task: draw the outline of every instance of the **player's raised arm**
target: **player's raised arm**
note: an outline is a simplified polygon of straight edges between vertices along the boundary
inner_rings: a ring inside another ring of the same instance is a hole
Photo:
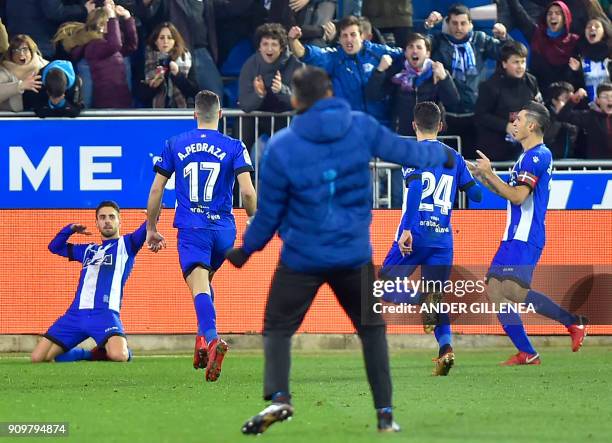
[[[56,236],[51,241],[48,246],[49,251],[57,255],[74,259],[72,253],[73,245],[67,242],[70,236],[75,233],[79,233],[85,235],[93,235],[87,228],[87,227],[81,224],[69,224],[60,230]]]

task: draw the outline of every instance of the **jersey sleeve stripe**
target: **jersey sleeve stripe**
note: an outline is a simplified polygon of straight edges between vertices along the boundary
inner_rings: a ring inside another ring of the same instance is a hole
[[[157,165],[154,166],[154,171],[167,178],[171,178],[172,174],[172,173],[167,171],[163,169]]]
[[[405,179],[406,186],[407,185],[414,180],[423,178],[421,174],[414,174],[409,176]]]
[[[251,166],[243,166],[239,168],[237,168],[234,172],[234,173],[236,176],[244,172],[254,172],[254,168]]]
[[[67,243],[67,253],[69,261],[76,261],[76,259],[74,257],[74,248],[73,244],[69,243]]]
[[[466,191],[475,185],[476,185],[476,182],[473,180],[458,188],[460,189],[460,190],[465,192]]]

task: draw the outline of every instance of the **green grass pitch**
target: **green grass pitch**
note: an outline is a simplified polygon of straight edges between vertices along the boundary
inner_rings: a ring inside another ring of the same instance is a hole
[[[377,434],[371,398],[360,353],[349,351],[313,353],[293,352],[292,389],[296,411],[293,421],[276,424],[260,437],[242,435],[239,430],[244,421],[265,406],[261,399],[263,362],[261,352],[230,351],[218,383],[205,383],[203,372],[191,368],[191,355],[159,356],[137,356],[128,364],[92,362],[31,365],[26,358],[0,357],[0,421],[69,421],[70,437],[54,441],[103,442],[247,442],[255,440],[270,442],[348,442],[395,441],[428,442],[610,442],[612,432],[611,347],[587,347],[576,354],[562,348],[543,348],[541,367],[497,367],[496,363],[506,358],[512,349],[458,350],[456,365],[448,377],[431,377],[431,351],[404,351],[392,353],[395,417],[404,430],[398,434]],[[2,441],[41,441],[37,438],[2,439]]]

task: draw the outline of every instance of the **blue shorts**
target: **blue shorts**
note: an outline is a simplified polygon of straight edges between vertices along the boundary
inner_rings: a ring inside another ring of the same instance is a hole
[[[65,314],[58,318],[43,336],[63,348],[64,351],[71,349],[89,337],[93,338],[99,347],[103,347],[111,336],[121,336],[125,337],[123,326],[117,312],[110,310],[69,310]]]
[[[415,248],[412,253],[402,256],[396,241],[394,242],[384,261],[380,271],[380,275],[386,278],[405,277],[412,275],[417,266],[421,266],[421,273],[424,280],[447,281],[450,275],[453,258],[453,248],[442,248],[420,247]]]
[[[179,260],[184,279],[198,266],[202,266],[210,271],[215,271],[220,268],[225,258],[225,253],[234,246],[236,235],[236,229],[215,230],[205,229],[178,229],[177,241]]]
[[[515,240],[502,241],[487,273],[487,282],[491,277],[501,281],[506,280],[510,280],[514,281],[524,288],[529,289],[531,285],[534,270],[542,253],[542,249],[526,242]]]

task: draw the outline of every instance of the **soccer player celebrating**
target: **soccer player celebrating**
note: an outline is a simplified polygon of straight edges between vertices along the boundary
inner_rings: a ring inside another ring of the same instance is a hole
[[[543,135],[550,120],[549,113],[545,106],[531,101],[519,113],[513,124],[513,137],[522,144],[523,152],[513,167],[509,183],[505,183],[493,171],[489,160],[482,152],[476,151],[481,158],[467,165],[476,178],[492,191],[508,201],[507,226],[501,243],[487,274],[488,285],[487,292],[490,300],[496,304],[513,302],[531,304],[537,313],[557,321],[566,326],[572,340],[572,351],[578,352],[587,333],[587,318],[569,313],[543,294],[530,289],[533,272],[542,252],[545,242],[545,227],[544,223],[549,197],[552,172],[552,154],[543,142]],[[526,333],[518,312],[496,314],[505,332],[519,351],[501,365],[540,365],[540,357],[533,347]]]
[[[175,173],[177,205],[173,226],[178,229],[178,249],[180,265],[185,279],[192,293],[198,324],[193,363],[195,369],[205,368],[206,381],[216,381],[220,375],[223,359],[229,348],[226,342],[217,336],[212,277],[225,260],[224,253],[233,246],[236,235],[235,221],[232,212],[232,200],[235,175],[238,181],[246,212],[250,216],[254,215],[256,208],[256,193],[251,181],[250,173],[253,169],[249,156],[242,142],[224,135],[217,130],[222,113],[217,95],[211,91],[203,90],[196,95],[194,116],[197,121],[197,129],[180,134],[168,140],[159,160],[155,166],[156,175],[151,188],[147,208],[148,216],[147,245],[154,253],[166,246],[165,239],[157,230],[157,221],[164,189],[169,178]]]
[[[32,352],[31,359],[35,363],[55,360],[62,362],[82,360],[108,360],[122,362],[128,361],[131,357],[119,315],[123,294],[123,287],[132,269],[135,257],[144,243],[146,231],[144,222],[134,233],[121,236],[119,232],[121,224],[120,209],[114,201],[102,201],[96,209],[96,225],[102,237],[102,244],[73,244],[68,242],[69,237],[75,233],[93,235],[83,224],[70,224],[63,228],[49,244],[49,250],[53,253],[81,263],[82,269],[76,295],[69,309],[51,326]],[[88,337],[92,337],[98,346],[91,351],[74,347]]]
[[[401,221],[394,242],[385,259],[380,274],[382,278],[390,279],[409,277],[420,264],[422,277],[434,287],[443,287],[445,282],[449,278],[453,257],[453,239],[450,222],[453,203],[458,189],[465,191],[471,200],[478,201],[482,200],[482,192],[469,171],[462,156],[441,142],[436,142],[445,147],[455,155],[454,167],[448,168],[442,165],[436,167],[423,169],[403,168],[404,179],[408,188]],[[447,376],[453,364],[455,358],[451,344],[450,322],[447,314],[440,314],[434,318],[424,316],[425,331],[429,333],[433,330],[439,345],[439,353],[432,374],[436,376]],[[412,124],[418,141],[435,141],[438,133],[442,127],[440,108],[434,102],[420,102],[414,108],[414,120]],[[382,297],[389,301],[411,303],[438,303],[442,298],[442,292],[424,292],[420,294],[390,294],[392,298]]]
[[[273,401],[270,405],[247,421],[241,431],[246,434],[260,434],[275,422],[286,420],[293,415],[289,385],[291,338],[300,326],[320,287],[327,282],[354,326],[362,343],[366,369],[376,409],[379,431],[392,432],[400,430],[392,416],[391,381],[384,319],[374,311],[372,254],[369,235],[371,216],[371,182],[369,163],[372,157],[380,157],[387,160],[416,167],[426,167],[453,161],[454,157],[438,144],[420,143],[397,136],[366,114],[351,110],[347,101],[332,96],[332,83],[323,69],[307,66],[296,71],[292,81],[292,105],[298,113],[289,126],[275,134],[269,142],[261,176],[260,203],[255,217],[244,235],[242,247],[230,250],[227,258],[236,266],[241,267],[255,251],[262,250],[278,230],[283,242],[280,261],[273,278],[266,306],[263,331],[265,360],[264,399]]]

